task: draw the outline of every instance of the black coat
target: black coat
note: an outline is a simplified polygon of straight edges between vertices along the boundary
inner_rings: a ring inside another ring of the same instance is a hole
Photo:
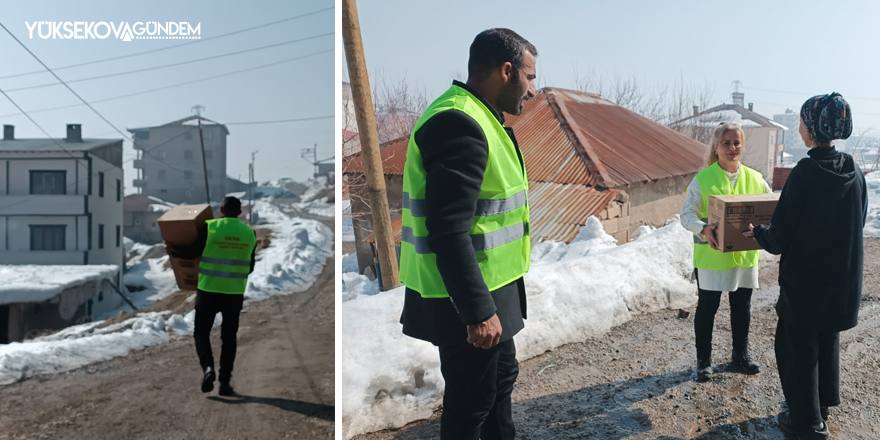
[[[482,277],[469,233],[472,224],[488,158],[488,145],[482,130],[475,120],[460,111],[450,110],[435,115],[420,127],[414,135],[426,170],[426,223],[429,249],[436,255],[437,267],[450,298],[422,298],[419,292],[407,288],[401,319],[404,334],[439,345],[456,345],[467,344],[466,326],[482,322],[494,315],[498,316],[502,329],[501,342],[511,338],[524,327],[526,312],[525,286],[522,278],[494,291],[489,291]],[[503,125],[503,116],[465,84],[455,81],[455,85],[466,89],[483,102]],[[508,135],[518,148],[512,129],[507,128]]]
[[[861,299],[863,268],[863,233],[867,212],[867,195],[864,175],[851,156],[830,147],[812,148],[808,157],[801,160],[790,173],[771,221],[771,225],[755,226],[755,237],[763,248],[773,254],[781,254],[779,274],[780,296],[777,306],[777,314],[790,325],[818,332],[836,332],[856,327]]]

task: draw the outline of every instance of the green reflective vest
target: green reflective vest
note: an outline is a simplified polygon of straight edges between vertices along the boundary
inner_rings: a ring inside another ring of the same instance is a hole
[[[528,271],[530,263],[528,184],[524,163],[518,150],[500,122],[480,100],[464,89],[454,85],[430,105],[415,126],[408,145],[403,182],[402,238],[400,262],[400,279],[409,288],[419,292],[424,298],[441,298],[449,296],[436,264],[436,255],[429,249],[427,239],[429,232],[425,226],[426,206],[425,200],[426,172],[414,135],[423,124],[436,114],[450,110],[461,111],[475,120],[482,129],[488,144],[488,160],[472,225],[469,232],[482,276],[489,290],[495,290],[520,278]]]
[[[198,288],[203,291],[230,294],[245,294],[248,276],[250,271],[251,257],[256,244],[255,231],[236,218],[225,217],[206,221],[208,231],[207,240],[200,262]]]
[[[698,173],[695,178],[699,185],[702,196],[701,218],[708,223],[708,200],[711,195],[766,194],[766,187],[761,173],[741,164],[735,187],[731,189],[730,178],[717,162]],[[695,268],[722,271],[738,267],[753,267],[758,264],[759,256],[759,251],[744,251],[724,253],[713,248],[694,234],[694,264]]]

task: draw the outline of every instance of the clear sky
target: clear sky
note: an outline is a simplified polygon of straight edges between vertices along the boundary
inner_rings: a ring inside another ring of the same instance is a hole
[[[202,39],[334,7],[334,0],[205,1],[66,1],[3,1],[0,21],[51,68],[171,46],[186,42],[171,40],[135,40],[127,42],[115,38],[76,40],[30,38],[25,22],[43,21],[180,22],[200,23]],[[94,104],[95,108],[120,129],[158,125],[191,115],[193,105],[204,105],[204,117],[220,122],[240,122],[334,116],[334,54],[329,52],[289,63],[118,100]],[[313,168],[300,157],[302,148],[318,147],[318,160],[334,156],[335,123],[332,119],[262,125],[229,126],[227,174],[246,180],[251,151],[259,150],[254,164],[259,182],[289,176],[301,181],[311,176]],[[308,17],[218,39],[139,56],[58,71],[58,75],[66,81],[193,60],[334,32],[336,11],[332,9]],[[99,100],[250,68],[334,48],[333,34],[293,44],[157,70],[69,84],[87,101]],[[82,123],[84,137],[122,138],[87,107],[82,107],[35,113],[31,116],[53,137],[64,138],[67,123]],[[67,89],[59,85],[8,93],[26,111],[69,105],[80,102]],[[43,67],[0,28],[0,77],[39,70]],[[0,124],[14,124],[17,138],[46,137],[24,116],[9,116],[19,111],[0,94]],[[56,82],[49,73],[2,79],[0,85],[4,90]],[[129,161],[125,166],[127,194],[134,190],[130,185],[135,173]],[[135,153],[130,142],[124,142],[124,159],[132,159]]]
[[[573,65],[582,73],[592,70],[609,78],[616,72],[625,76],[634,75],[650,86],[683,79],[685,83],[700,84],[707,80],[714,87],[716,104],[731,103],[732,81],[742,80],[746,102],[754,102],[755,111],[769,117],[790,107],[796,111],[808,96],[838,91],[851,103],[856,129],[875,128],[874,135],[880,135],[880,40],[877,23],[880,12],[880,3],[874,0],[814,1],[742,1],[730,2],[699,0],[535,1],[509,0],[505,2],[384,0],[357,2],[369,72],[380,70],[387,77],[425,87],[430,99],[443,92],[457,72],[466,77],[467,50],[476,33],[492,27],[507,27],[515,30],[538,47],[538,85],[574,88]]]

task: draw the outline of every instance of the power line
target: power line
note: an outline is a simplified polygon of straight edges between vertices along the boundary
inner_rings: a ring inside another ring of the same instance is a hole
[[[301,56],[250,68],[184,82],[124,95],[92,101],[92,104],[94,104],[127,98],[178,87],[242,73],[257,70],[274,66],[311,57],[325,53],[334,52],[335,49],[328,49]],[[36,110],[32,110],[30,114],[58,110],[82,106],[85,104],[73,104],[69,105],[56,107]],[[12,113],[14,114],[0,115],[0,118],[18,116],[23,113]]]
[[[67,81],[68,84],[89,81],[150,71],[189,64],[243,54],[296,43],[328,36],[334,35],[334,32],[326,33],[269,45],[208,57],[180,62],[121,72],[77,79]],[[60,85],[57,83],[49,83],[43,84],[16,88],[7,90],[7,92],[14,92],[55,86]]]
[[[336,116],[331,115],[329,116],[311,117],[307,118],[289,119],[269,121],[263,121],[241,122],[235,122],[225,123],[222,125],[247,125],[268,124],[306,121],[328,119],[332,119]]]
[[[172,49],[221,38],[246,32],[306,17],[330,10],[334,10],[334,6],[300,15],[256,26],[212,37],[204,38],[166,47],[120,56],[97,60],[76,64],[54,68],[55,71],[112,61]],[[5,79],[36,74],[44,73],[44,70],[35,71],[0,77],[0,79]]]

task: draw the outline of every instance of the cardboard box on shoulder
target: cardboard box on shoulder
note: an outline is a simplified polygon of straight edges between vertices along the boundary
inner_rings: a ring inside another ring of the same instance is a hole
[[[708,206],[709,223],[719,225],[715,232],[723,252],[730,252],[754,250],[761,249],[755,239],[746,237],[743,233],[749,231],[749,225],[769,224],[779,199],[780,193],[771,193],[756,195],[714,195],[709,197]]]
[[[213,219],[213,212],[208,204],[200,205],[184,205],[174,207],[161,216],[157,221],[163,240],[173,245],[183,246],[193,244],[198,238],[199,230],[206,220]],[[186,260],[171,257],[171,264],[179,288],[183,290],[197,290],[199,265],[200,259]]]

